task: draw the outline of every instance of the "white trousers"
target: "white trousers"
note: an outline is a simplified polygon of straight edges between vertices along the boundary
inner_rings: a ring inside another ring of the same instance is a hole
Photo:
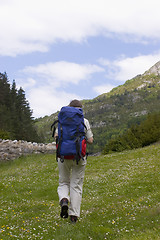
[[[86,159],[82,160],[81,158],[77,166],[76,160],[69,160],[65,159],[63,163],[58,158],[59,176],[59,185],[57,190],[60,202],[63,198],[67,198],[70,204],[69,205],[69,215],[80,217],[80,210],[82,197],[83,181],[85,173]]]

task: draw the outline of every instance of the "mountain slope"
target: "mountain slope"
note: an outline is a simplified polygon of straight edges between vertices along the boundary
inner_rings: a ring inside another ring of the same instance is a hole
[[[84,113],[85,117],[89,119],[94,135],[94,142],[93,146],[88,149],[92,152],[97,152],[102,150],[108,140],[118,134],[122,133],[129,127],[134,123],[138,123],[146,117],[148,113],[151,113],[159,110],[160,102],[160,62],[156,63],[156,64],[143,74],[137,76],[132,79],[125,82],[125,84],[118,86],[108,93],[105,93],[91,100],[83,100],[83,105]],[[57,118],[57,112],[48,117],[37,119],[36,125],[39,133],[45,136],[45,141],[52,141],[50,127],[55,118]]]

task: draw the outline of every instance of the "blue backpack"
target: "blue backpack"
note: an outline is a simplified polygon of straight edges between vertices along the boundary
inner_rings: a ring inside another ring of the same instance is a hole
[[[55,126],[54,126],[58,121],[58,136],[56,142],[57,151],[56,152],[57,158],[60,158],[62,162],[66,159],[72,159],[77,161],[77,165],[80,159],[84,159],[84,157],[86,154],[86,144],[85,129],[86,127],[84,123],[84,119],[83,110],[80,108],[78,108],[66,106],[67,107],[62,107],[61,110],[58,115],[58,120],[57,120],[52,124],[51,129],[54,127],[53,135],[52,136],[54,137],[55,130]]]

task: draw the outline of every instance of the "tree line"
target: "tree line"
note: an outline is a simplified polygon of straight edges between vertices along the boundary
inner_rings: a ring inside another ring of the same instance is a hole
[[[149,145],[156,142],[160,140],[160,113],[156,111],[156,113],[149,114],[146,119],[139,124],[132,125],[124,134],[120,135],[113,139],[110,139],[106,145],[103,152],[106,154],[114,152],[119,152],[132,149],[139,148]]]
[[[0,138],[5,139],[9,139],[13,140],[15,139],[19,140],[34,141],[39,142],[40,140],[35,128],[34,124],[34,120],[32,116],[32,111],[30,108],[29,103],[26,99],[25,95],[25,91],[20,87],[17,91],[15,79],[12,84],[13,85],[10,85],[7,74],[5,73],[0,73]]]

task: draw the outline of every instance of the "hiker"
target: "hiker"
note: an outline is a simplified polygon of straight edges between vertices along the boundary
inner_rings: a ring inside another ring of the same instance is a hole
[[[59,185],[57,190],[59,198],[61,208],[61,212],[60,216],[63,218],[68,218],[68,214],[70,217],[70,219],[72,223],[76,223],[78,219],[79,216],[80,218],[80,210],[82,195],[83,180],[84,178],[86,162],[87,162],[86,155],[84,156],[80,156],[78,160],[73,158],[69,159],[64,159],[59,157],[57,158],[59,171]],[[84,122],[83,130],[85,133],[85,143],[92,144],[93,142],[93,134],[91,130],[89,122],[87,119],[83,118]],[[70,102],[69,106],[66,106],[67,110],[73,109],[73,111],[78,109],[82,111],[82,105],[80,101],[75,99]],[[54,136],[56,139],[58,136],[58,129],[56,129]]]

